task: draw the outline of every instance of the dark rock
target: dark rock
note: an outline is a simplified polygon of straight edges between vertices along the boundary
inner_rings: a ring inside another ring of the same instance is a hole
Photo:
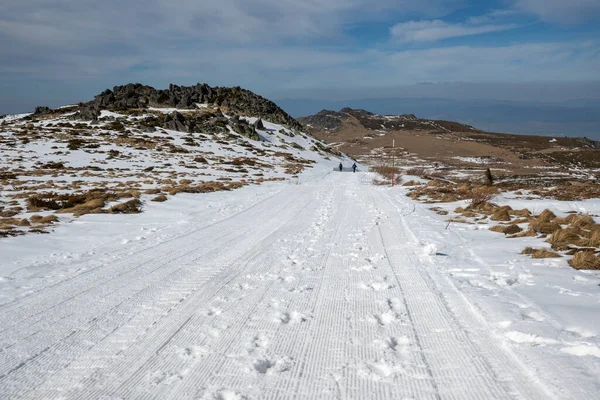
[[[263,123],[261,119],[259,118],[254,124],[254,128],[258,130],[264,130],[265,128]]]
[[[171,130],[189,133],[190,130],[187,124],[186,117],[176,111],[174,111],[166,117],[163,126],[163,128]]]
[[[100,109],[91,105],[81,105],[78,112],[70,118],[73,119],[86,120],[97,121],[100,116]]]
[[[138,124],[138,129],[145,133],[153,133],[157,131],[156,127],[152,125],[140,124],[139,126]]]
[[[46,106],[37,106],[34,111],[33,115],[38,116],[45,115],[51,113],[52,111],[53,110]]]

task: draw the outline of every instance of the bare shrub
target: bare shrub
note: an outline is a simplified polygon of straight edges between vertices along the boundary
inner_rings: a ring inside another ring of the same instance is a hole
[[[468,208],[478,208],[487,203],[491,202],[497,193],[492,191],[485,187],[476,187],[471,190],[470,196],[471,200]]]
[[[402,182],[401,174],[401,170],[397,168],[393,168],[388,166],[378,166],[373,168],[373,170],[383,177],[389,183],[391,183],[392,176],[392,172],[394,176],[394,184],[401,184]]]

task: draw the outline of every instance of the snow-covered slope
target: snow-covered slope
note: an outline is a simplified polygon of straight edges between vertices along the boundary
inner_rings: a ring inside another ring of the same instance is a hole
[[[67,107],[40,115],[22,115],[0,119],[0,235],[13,235],[27,231],[46,232],[57,219],[68,222],[73,214],[137,212],[148,205],[150,200],[164,201],[178,193],[197,193],[232,189],[273,180],[298,180],[300,175],[310,176],[323,168],[330,169],[345,158],[317,140],[297,130],[253,118],[222,114],[218,108],[205,105],[195,110],[181,110],[161,108],[130,110],[120,113],[103,110],[98,121],[73,120],[76,107]],[[206,129],[187,133],[163,127],[172,126],[181,130],[189,130],[185,125],[167,122],[183,115],[202,121]],[[235,132],[235,128],[251,132],[245,136]]]
[[[448,225],[442,217],[404,195],[405,188],[372,186],[370,173],[339,173],[320,163],[297,183],[275,182],[212,194],[179,194],[165,204],[150,204],[147,212],[135,215],[86,215],[72,224],[60,225],[52,235],[28,235],[0,240],[0,331],[0,392],[4,398],[288,399],[588,399],[598,394],[600,361],[598,272],[578,272],[557,260],[534,260],[517,252],[519,245],[488,231]]]

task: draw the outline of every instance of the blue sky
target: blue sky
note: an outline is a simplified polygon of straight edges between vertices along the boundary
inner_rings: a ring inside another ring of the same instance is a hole
[[[518,84],[525,83],[522,96],[541,101],[600,97],[597,84],[600,80],[600,0],[502,0],[485,2],[466,0],[176,0],[20,0],[0,2],[0,113],[31,110],[37,104],[56,105],[88,100],[105,88],[129,82],[140,82],[162,88],[171,82],[184,85],[205,82],[211,85],[239,85],[273,98],[292,98],[314,94],[319,98],[372,97],[409,87],[417,96],[422,83],[428,83],[427,96],[439,97],[465,96],[493,98],[520,97]],[[517,88],[508,95],[502,88],[505,83]],[[547,89],[555,86],[556,98],[548,98]],[[461,94],[460,83],[468,84],[469,91]]]

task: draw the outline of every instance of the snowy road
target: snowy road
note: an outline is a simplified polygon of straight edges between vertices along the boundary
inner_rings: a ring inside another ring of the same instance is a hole
[[[216,223],[193,221],[198,226],[189,233],[150,247],[118,262],[101,263],[0,306],[0,398],[58,398],[81,399],[114,398],[199,399],[380,399],[508,399],[589,398],[598,393],[598,357],[568,357],[556,350],[539,352],[534,337],[515,331],[500,333],[496,324],[503,321],[501,307],[492,302],[475,304],[444,271],[451,267],[473,265],[473,253],[437,221],[420,216],[425,208],[387,188],[372,186],[364,174],[329,174],[322,179],[288,187]],[[432,243],[443,239],[451,248],[436,250],[426,245],[426,238]],[[538,323],[558,330],[555,320],[542,318]],[[494,307],[498,307],[497,320],[489,318]],[[508,292],[507,296],[523,299],[519,293]]]

